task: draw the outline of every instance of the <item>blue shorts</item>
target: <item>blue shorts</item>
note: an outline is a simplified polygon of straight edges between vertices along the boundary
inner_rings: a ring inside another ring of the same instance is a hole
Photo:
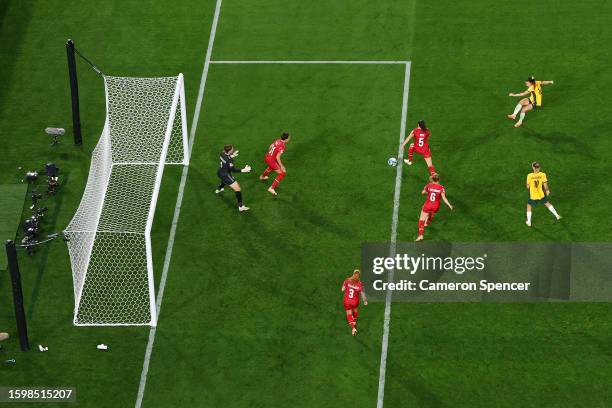
[[[532,206],[537,206],[540,204],[545,204],[549,201],[547,196],[545,196],[541,199],[537,200],[533,200],[530,198],[528,198],[527,203]]]

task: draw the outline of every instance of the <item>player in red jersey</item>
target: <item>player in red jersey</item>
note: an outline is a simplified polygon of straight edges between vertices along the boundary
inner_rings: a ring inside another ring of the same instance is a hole
[[[414,136],[415,140],[415,143],[411,143],[408,149],[408,159],[404,159],[404,162],[409,165],[412,165],[413,154],[415,151],[423,156],[429,170],[432,175],[436,172],[432,162],[431,155],[428,143],[428,139],[430,135],[430,131],[426,127],[424,120],[419,120],[417,128],[413,129],[405,140],[402,145],[402,151],[411,140]]]
[[[344,280],[341,290],[344,292],[344,306],[348,323],[352,330],[352,334],[354,337],[357,333],[356,325],[357,323],[359,300],[360,295],[365,306],[368,304],[364,289],[360,279],[360,270],[355,269],[352,275]]]
[[[281,138],[274,141],[270,146],[268,152],[265,157],[265,161],[268,167],[265,170],[260,177],[260,180],[268,180],[268,175],[271,171],[275,171],[278,175],[273,182],[271,186],[267,191],[276,197],[277,193],[275,189],[286,174],[286,170],[281,160],[281,156],[284,152],[286,148],[286,143],[290,142],[290,134],[286,132],[282,134]]]
[[[425,186],[421,194],[427,194],[427,199],[422,208],[418,225],[419,234],[415,241],[419,241],[423,240],[424,228],[431,223],[435,214],[439,210],[440,204],[440,197],[450,209],[453,210],[453,206],[449,202],[446,197],[444,187],[439,182],[439,174],[434,174],[430,176],[430,183]]]

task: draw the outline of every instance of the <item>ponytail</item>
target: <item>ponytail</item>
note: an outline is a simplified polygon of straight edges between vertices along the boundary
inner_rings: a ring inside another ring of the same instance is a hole
[[[359,269],[355,269],[350,277],[347,278],[350,282],[355,283],[359,283],[360,281],[360,271]]]

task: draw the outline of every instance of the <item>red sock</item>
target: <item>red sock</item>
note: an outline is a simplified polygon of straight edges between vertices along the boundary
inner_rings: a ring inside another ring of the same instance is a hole
[[[424,232],[425,224],[424,226],[424,221],[420,220],[419,219],[418,226],[419,236],[422,236]]]
[[[427,221],[425,224],[425,226],[428,226],[432,221],[434,217],[434,213],[430,213]]]
[[[357,309],[354,309],[353,312],[353,316],[356,321],[358,317],[358,315],[359,313]]]
[[[267,169],[262,173],[261,177],[265,177],[269,175],[268,174],[273,170],[269,167],[267,167]]]
[[[431,175],[434,175],[432,174],[436,173],[434,166],[432,165],[433,166],[429,166],[428,168]]]
[[[355,319],[353,315],[348,315],[347,313],[347,318],[348,324],[352,327],[350,328],[355,328],[356,324],[356,323]]]
[[[414,144],[412,144],[409,146],[408,153],[408,161],[412,161],[413,155],[413,153],[415,149]]]
[[[286,173],[282,172],[277,176],[272,184],[271,188],[274,189],[277,187],[281,180],[285,177]]]

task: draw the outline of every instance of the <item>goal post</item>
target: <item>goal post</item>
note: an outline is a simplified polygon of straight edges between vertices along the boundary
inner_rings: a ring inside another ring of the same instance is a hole
[[[181,99],[181,87],[178,83],[173,96],[173,105],[174,109],[171,109],[167,124],[160,156],[160,165],[157,166],[157,170],[153,192],[145,229],[145,238],[147,262],[147,266],[149,290],[149,298],[151,313],[151,326],[156,326],[157,322],[156,303],[155,299],[153,267],[152,252],[151,233],[155,212],[158,197],[165,163],[175,121],[177,111],[176,107],[179,103]],[[183,142],[183,152],[187,151],[186,145]],[[179,74],[179,81],[182,85],[182,74]],[[183,133],[183,141],[187,134]],[[184,130],[181,125],[181,132]],[[183,110],[181,106],[181,114]]]
[[[183,74],[174,77],[140,78],[104,76],[106,100],[106,116],[105,125],[97,145],[92,154],[89,176],[81,202],[73,218],[64,232],[67,238],[72,270],[75,303],[73,324],[78,325],[157,325],[157,320],[151,234],[165,164],[189,165],[189,155]]]

